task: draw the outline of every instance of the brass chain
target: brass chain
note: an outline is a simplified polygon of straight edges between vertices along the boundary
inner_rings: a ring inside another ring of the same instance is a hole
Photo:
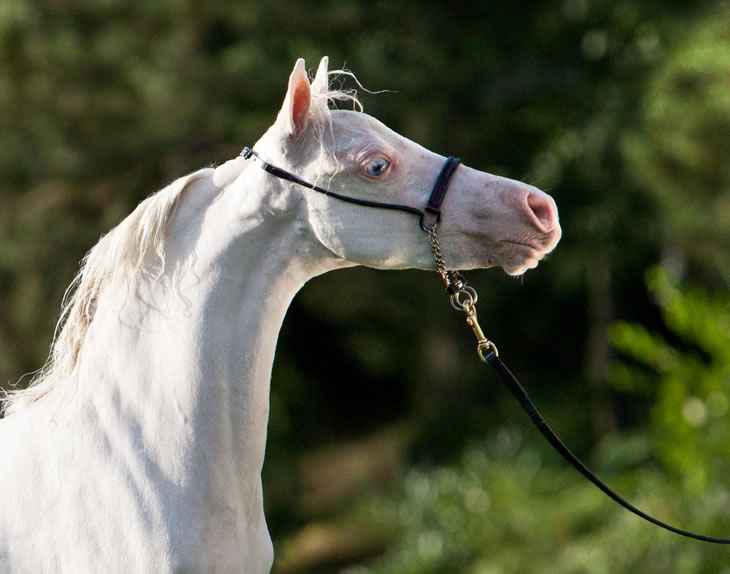
[[[466,281],[458,271],[449,271],[447,267],[441,251],[440,245],[437,233],[437,225],[426,227],[434,259],[436,270],[442,278],[449,292],[453,294],[466,286]]]

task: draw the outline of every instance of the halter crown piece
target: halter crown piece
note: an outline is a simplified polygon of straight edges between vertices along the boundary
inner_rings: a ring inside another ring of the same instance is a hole
[[[274,176],[297,184],[336,199],[362,206],[402,211],[418,216],[421,229],[427,233],[434,259],[436,271],[440,274],[451,297],[451,305],[456,309],[465,313],[467,322],[477,339],[477,352],[481,360],[491,366],[521,406],[537,429],[563,458],[587,479],[618,504],[638,516],[662,528],[682,536],[706,542],[721,544],[730,544],[730,540],[697,534],[674,527],[643,512],[613,491],[574,455],[549,426],[533,403],[522,385],[503,362],[494,343],[487,339],[478,323],[476,311],[477,294],[458,271],[448,270],[440,249],[437,231],[441,217],[441,206],[453,175],[462,160],[456,157],[447,158],[436,180],[424,210],[407,205],[386,203],[348,197],[317,186],[265,161],[251,148],[246,147],[240,154],[245,160],[252,159],[264,170]]]

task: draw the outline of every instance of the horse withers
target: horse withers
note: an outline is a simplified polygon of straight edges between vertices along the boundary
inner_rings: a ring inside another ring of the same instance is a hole
[[[0,423],[0,571],[43,573],[190,571],[264,573],[271,568],[274,553],[264,517],[261,479],[269,406],[270,376],[279,329],[291,299],[308,279],[328,271],[360,264],[381,269],[434,268],[432,249],[417,221],[403,210],[377,209],[334,199],[257,167],[240,156],[216,168],[202,169],[179,179],[145,201],[89,251],[65,301],[49,360],[28,388],[5,397],[6,416]],[[305,181],[365,202],[424,207],[445,159],[407,139],[362,112],[329,108],[330,101],[354,96],[330,88],[326,57],[310,85],[302,59],[296,62],[278,119],[253,147],[258,158]],[[514,276],[534,267],[557,244],[561,233],[554,201],[535,187],[459,165],[451,176],[438,227],[441,251],[451,269],[500,267]]]

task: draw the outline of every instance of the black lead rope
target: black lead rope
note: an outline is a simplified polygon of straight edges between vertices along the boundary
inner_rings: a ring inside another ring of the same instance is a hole
[[[698,534],[677,528],[655,518],[637,508],[615,492],[596,476],[561,440],[544,419],[529,397],[525,389],[500,358],[496,352],[493,351],[486,356],[485,360],[496,372],[502,381],[512,394],[538,430],[550,444],[564,459],[587,479],[618,504],[631,512],[655,525],[677,534],[705,542],[721,544],[730,544],[730,539],[717,538]]]
[[[269,174],[339,200],[362,206],[402,211],[419,216],[421,228],[428,233],[437,270],[442,277],[451,296],[451,303],[454,308],[466,313],[467,323],[472,329],[478,341],[478,352],[480,359],[491,366],[515,398],[538,430],[555,450],[572,466],[587,479],[622,507],[653,524],[676,534],[709,543],[730,544],[730,539],[716,538],[697,534],[674,527],[643,512],[613,491],[602,481],[579,459],[569,449],[549,426],[531,400],[523,386],[500,359],[495,345],[485,337],[477,320],[476,310],[477,294],[466,282],[459,272],[448,270],[441,254],[437,233],[441,215],[440,209],[452,177],[461,160],[455,157],[447,158],[436,180],[424,211],[408,205],[386,203],[350,197],[319,187],[265,161],[251,148],[246,147],[240,154],[246,160],[253,159]]]

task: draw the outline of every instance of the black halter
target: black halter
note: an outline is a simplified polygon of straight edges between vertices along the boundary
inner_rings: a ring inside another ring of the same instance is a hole
[[[448,157],[437,178],[426,206],[424,210],[403,204],[387,203],[349,197],[312,184],[293,174],[264,161],[256,152],[249,147],[245,147],[240,156],[246,159],[254,159],[259,166],[267,172],[281,179],[289,181],[336,199],[362,206],[402,211],[418,216],[421,228],[425,231],[435,230],[440,221],[441,215],[440,207],[445,197],[451,178],[462,159],[455,157]]]

